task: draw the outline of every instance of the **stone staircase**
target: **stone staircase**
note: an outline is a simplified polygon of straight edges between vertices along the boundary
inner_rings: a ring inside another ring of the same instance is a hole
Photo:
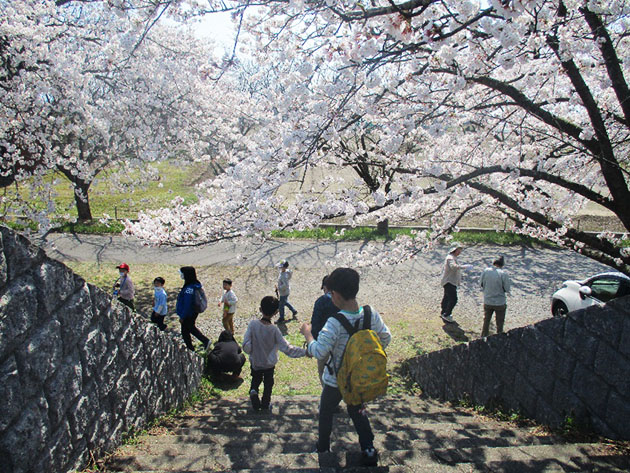
[[[586,443],[567,443],[551,435],[536,435],[530,430],[477,416],[465,410],[418,398],[405,396],[390,396],[370,405],[370,418],[380,456],[379,467],[361,468],[357,437],[346,411],[335,416],[332,441],[332,453],[312,454],[317,437],[317,397],[296,396],[291,397],[274,397],[272,413],[255,413],[250,410],[248,400],[212,400],[190,412],[164,422],[155,435],[143,435],[136,445],[123,446],[103,464],[99,471],[150,472],[238,472],[247,473],[270,472],[276,473],[347,472],[401,473],[422,472],[432,473],[453,472],[615,472],[630,471],[630,459],[606,450],[606,445]]]

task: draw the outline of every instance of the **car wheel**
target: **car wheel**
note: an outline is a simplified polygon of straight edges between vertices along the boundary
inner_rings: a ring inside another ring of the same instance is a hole
[[[553,316],[555,317],[559,317],[564,316],[568,313],[568,309],[565,303],[561,301],[555,301],[553,305],[552,312]]]

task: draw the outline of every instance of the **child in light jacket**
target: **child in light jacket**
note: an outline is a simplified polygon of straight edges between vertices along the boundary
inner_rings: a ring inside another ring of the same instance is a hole
[[[278,350],[290,357],[295,358],[303,357],[306,353],[303,348],[293,346],[286,341],[278,327],[271,322],[272,317],[278,313],[279,303],[278,299],[272,296],[266,296],[261,300],[260,309],[262,315],[261,319],[252,320],[249,324],[245,334],[243,345],[243,351],[249,355],[251,368],[252,380],[250,390],[250,398],[254,410],[271,410],[271,394],[274,383],[274,372],[278,359]],[[262,401],[259,397],[259,387],[262,382],[264,386]]]

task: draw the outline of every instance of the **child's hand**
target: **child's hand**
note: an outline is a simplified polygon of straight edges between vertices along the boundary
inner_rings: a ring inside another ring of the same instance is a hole
[[[220,301],[217,305],[219,308],[221,306],[221,302]]]
[[[304,322],[300,328],[300,333],[306,337],[308,335],[306,334],[311,335],[311,324]]]

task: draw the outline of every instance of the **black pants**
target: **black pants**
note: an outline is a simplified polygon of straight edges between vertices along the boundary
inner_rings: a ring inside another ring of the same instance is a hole
[[[180,318],[181,329],[181,333],[185,344],[190,350],[194,350],[191,335],[194,335],[206,348],[209,342],[209,339],[203,335],[195,325],[198,314],[181,319]]]
[[[274,373],[275,367],[274,367],[262,370],[256,370],[252,368],[251,372],[252,378],[250,390],[250,395],[252,402],[253,408],[257,410],[261,409],[268,409],[270,404],[272,390],[274,383]],[[261,402],[258,395],[259,389],[261,383],[263,383],[264,388]],[[255,391],[256,394],[251,393],[251,391]]]
[[[167,327],[165,323],[164,324],[165,315],[162,315],[158,314],[154,311],[152,311],[151,317],[151,321],[156,324],[161,331],[164,331]]]
[[[330,439],[333,423],[333,414],[342,399],[341,393],[338,388],[324,385],[320,401],[319,424],[318,451],[325,451],[330,449]],[[374,436],[366,412],[361,404],[352,406],[348,405],[347,408],[348,413],[352,420],[356,431],[359,437],[359,442],[362,450],[373,447]]]
[[[446,283],[443,288],[444,288],[444,295],[441,304],[441,315],[446,316],[450,316],[458,300],[457,295],[457,286],[450,283]]]
[[[245,363],[246,359],[242,353],[238,355],[238,363],[229,363],[231,364],[222,363],[217,356],[212,353],[208,356],[208,361],[210,369],[213,375],[218,375],[222,373],[232,373],[232,375],[237,376],[241,375],[242,368]]]
[[[127,306],[132,310],[135,311],[135,307],[134,302],[132,299],[127,299],[120,297],[117,299],[123,304]]]

